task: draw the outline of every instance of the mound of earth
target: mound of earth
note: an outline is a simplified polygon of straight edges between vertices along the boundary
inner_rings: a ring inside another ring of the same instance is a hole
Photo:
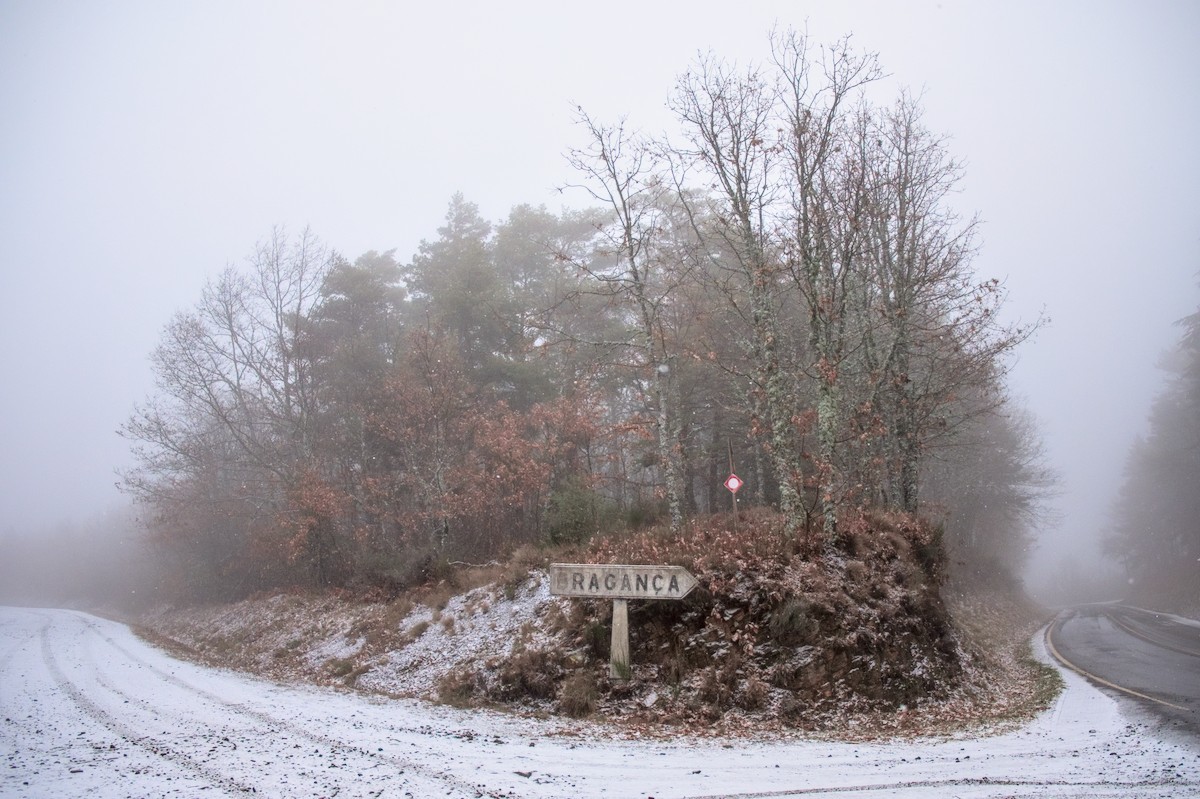
[[[793,729],[869,735],[939,731],[979,720],[1018,717],[1044,705],[1054,694],[1053,678],[1022,651],[1036,624],[1034,615],[1005,596],[981,601],[957,596],[955,619],[942,601],[942,557],[936,530],[907,517],[865,517],[845,525],[835,548],[816,547],[784,533],[778,517],[764,513],[741,517],[735,532],[731,518],[714,517],[674,533],[659,529],[597,542],[569,557],[597,563],[649,563],[685,566],[700,583],[683,601],[630,601],[631,671],[628,681],[609,678],[610,602],[551,597],[543,561],[459,575],[460,585],[444,584],[387,602],[362,602],[346,596],[294,594],[263,597],[228,606],[162,611],[143,619],[147,629],[198,658],[275,677],[338,684],[392,696],[416,696],[461,705],[501,705],[512,709],[614,720],[639,731],[668,730],[677,725],[720,732]]]
[[[1015,657],[991,656],[959,633],[940,595],[943,561],[936,529],[906,517],[863,517],[846,526],[834,549],[818,549],[785,534],[778,517],[757,513],[734,530],[727,517],[692,523],[678,533],[659,530],[594,543],[584,557],[594,563],[665,563],[687,567],[697,578],[700,586],[682,601],[630,602],[629,620],[632,668],[629,681],[609,678],[610,602],[572,600],[563,629],[541,649],[524,647],[496,663],[462,665],[438,683],[442,697],[455,702],[488,701],[545,708],[577,715],[592,714],[650,723],[840,730],[860,724],[875,729],[913,729],[977,715],[1003,715],[1011,710],[1012,694],[997,695],[994,670],[1004,670],[1002,685],[1024,672],[1026,699],[1035,694],[1039,670]]]

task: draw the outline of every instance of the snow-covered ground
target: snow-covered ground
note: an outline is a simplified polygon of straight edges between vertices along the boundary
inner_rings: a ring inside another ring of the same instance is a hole
[[[1108,696],[1067,671],[1065,692],[1051,709],[1024,726],[1000,734],[863,744],[806,739],[736,739],[617,740],[601,725],[450,709],[412,700],[385,700],[342,691],[287,686],[179,661],[144,643],[122,625],[77,612],[0,608],[0,738],[5,766],[0,782],[0,795],[18,797],[200,797],[249,794],[273,797],[747,797],[1200,797],[1200,742],[1170,737],[1134,703]],[[1039,635],[1034,648],[1045,658]]]

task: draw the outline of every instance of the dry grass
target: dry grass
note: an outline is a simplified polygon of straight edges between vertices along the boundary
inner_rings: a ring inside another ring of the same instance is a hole
[[[558,695],[558,707],[565,715],[575,718],[590,716],[596,710],[598,695],[596,675],[589,673],[584,670],[578,670],[570,674],[562,683]]]

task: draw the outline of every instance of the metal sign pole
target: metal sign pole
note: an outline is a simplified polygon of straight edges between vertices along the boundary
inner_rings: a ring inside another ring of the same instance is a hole
[[[733,519],[733,529],[736,535],[738,532],[737,490],[740,486],[736,483],[731,484],[729,481],[735,479],[736,475],[733,458],[732,441],[727,441],[728,447],[730,479],[726,481],[726,485],[731,489],[731,496]]]

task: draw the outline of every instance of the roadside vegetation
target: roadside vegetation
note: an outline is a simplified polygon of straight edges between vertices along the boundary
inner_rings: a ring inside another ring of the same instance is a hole
[[[397,697],[419,697],[462,707],[489,707],[534,714],[554,714],[609,723],[615,733],[643,735],[783,733],[801,731],[860,738],[1002,729],[1050,705],[1060,688],[1055,671],[1031,658],[1028,641],[1044,617],[1001,578],[977,576],[968,592],[947,577],[937,530],[902,516],[848,518],[841,548],[827,552],[788,542],[785,521],[774,511],[743,513],[735,534],[728,514],[689,523],[677,532],[663,525],[570,547],[523,550],[507,564],[456,569],[441,580],[388,599],[325,592],[264,595],[237,603],[160,610],[142,617],[142,634],[191,658],[283,679],[314,682]],[[545,570],[551,560],[598,562],[657,562],[685,566],[701,584],[683,602],[631,602],[632,667],[626,681],[609,677],[610,602],[550,597]]]
[[[941,135],[926,128],[919,99],[902,90],[882,104],[883,72],[874,55],[782,31],[769,39],[763,64],[745,67],[701,55],[668,93],[678,130],[657,138],[577,110],[579,141],[567,150],[588,208],[558,212],[521,205],[494,223],[461,194],[452,198],[442,227],[406,262],[389,250],[347,259],[310,232],[272,231],[241,266],[230,266],[168,324],[152,356],[158,387],[122,427],[136,459],[121,481],[141,509],[150,559],[133,594],[142,607],[175,605],[149,624],[209,660],[391,692],[665,722],[747,718],[794,728],[827,729],[846,714],[888,713],[894,729],[932,708],[994,708],[999,696],[983,670],[1027,674],[997,656],[1013,642],[980,645],[947,609],[947,591],[968,611],[974,601],[1018,608],[1015,582],[1053,476],[1042,466],[1036,427],[1005,392],[1011,358],[1039,324],[1003,320],[1004,285],[973,270],[978,224],[952,206],[963,171]],[[702,587],[684,602],[636,606],[632,681],[626,687],[606,681],[606,606],[544,599],[537,615],[517,608],[547,560],[564,553],[601,562],[672,563],[692,568]],[[472,628],[489,613],[491,648],[467,662],[441,656],[436,684],[400,690],[379,677],[435,637],[447,645]],[[736,517],[723,481],[735,471],[742,480]],[[315,615],[302,629],[288,621],[293,604]],[[985,575],[990,599],[976,600]]]

